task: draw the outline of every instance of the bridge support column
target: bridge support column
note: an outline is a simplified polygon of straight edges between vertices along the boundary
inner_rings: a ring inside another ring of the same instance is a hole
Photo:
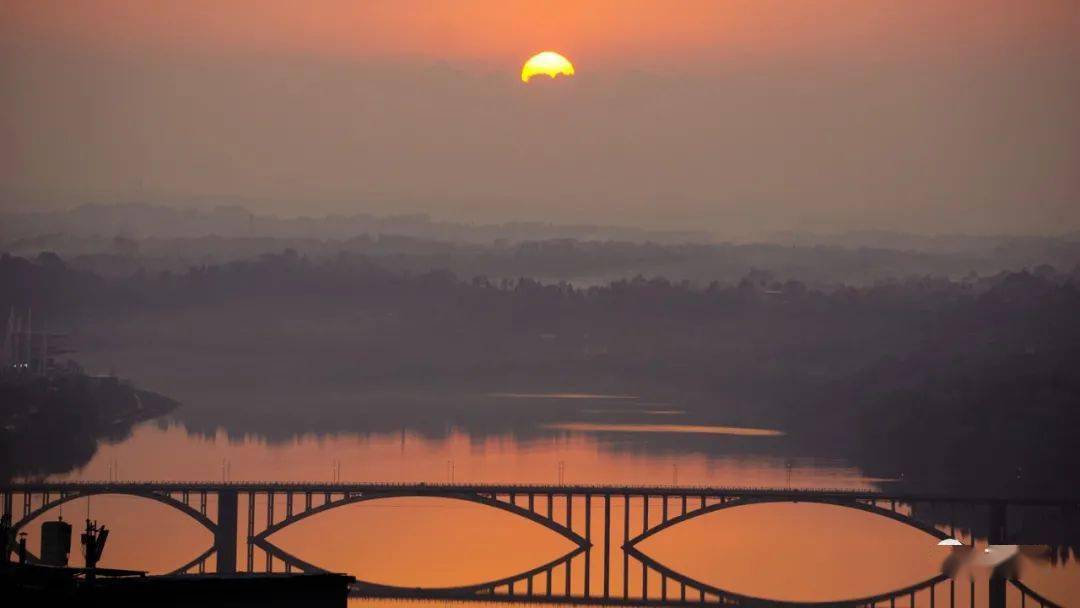
[[[603,583],[603,597],[606,599],[610,597],[610,571],[611,517],[611,494],[604,494],[604,541],[603,560],[604,564]]]
[[[236,573],[238,504],[238,493],[234,490],[222,490],[218,492],[217,521],[214,539],[218,573],[231,574]]]
[[[988,584],[988,602],[989,608],[1006,608],[1006,578],[1002,573],[995,569],[990,578]]]
[[[584,594],[587,599],[590,595],[592,542],[591,544],[591,494],[585,494],[585,537],[589,544],[589,547],[584,556]]]
[[[624,524],[622,552],[623,558],[623,574],[622,578],[623,584],[623,599],[629,598],[629,553],[625,550],[630,536],[630,519],[631,499],[629,493],[623,496],[624,510]]]
[[[646,533],[650,529],[649,518],[649,495],[643,495],[642,508],[642,534]]]
[[[251,574],[254,570],[254,545],[253,541],[254,537],[255,507],[255,492],[250,490],[247,494],[248,515],[247,513],[247,534],[246,551],[247,560],[246,571]]]
[[[573,531],[572,511],[573,499],[573,493],[566,493],[566,527],[571,531]]]

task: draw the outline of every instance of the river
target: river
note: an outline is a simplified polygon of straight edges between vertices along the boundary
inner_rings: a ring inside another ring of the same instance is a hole
[[[373,416],[372,430],[319,431],[298,427],[290,434],[281,419],[270,425],[269,417],[215,428],[206,424],[206,411],[143,423],[122,438],[101,442],[89,461],[49,480],[291,481],[624,484],[872,489],[887,487],[896,480],[868,477],[850,463],[813,457],[791,450],[785,430],[702,423],[677,407],[626,395],[500,393],[474,395],[481,412],[502,411],[504,418],[471,429],[469,416],[441,415],[426,406],[409,414]],[[938,575],[947,550],[926,534],[885,518],[837,506],[814,504],[748,505],[704,516],[673,527],[641,543],[648,557],[691,579],[738,594],[787,601],[831,601],[882,594]],[[346,572],[370,582],[407,587],[443,587],[476,584],[511,576],[559,558],[575,548],[566,538],[519,517],[480,505],[438,498],[393,498],[346,506],[312,517],[274,534],[270,540],[284,551],[325,569]],[[79,523],[88,516],[107,524],[112,531],[102,566],[169,572],[204,551],[211,541],[209,533],[183,515],[153,501],[120,495],[76,500],[43,516],[28,529],[30,550],[37,550],[39,522],[60,516]],[[1080,596],[1080,571],[1075,560],[1053,565],[1038,556],[1024,557],[1022,580],[1045,596],[1067,606]],[[609,588],[623,592],[624,572],[618,558],[607,570]],[[649,584],[634,568],[624,585],[632,596]],[[590,532],[602,539],[600,504],[593,502]],[[604,586],[603,567],[594,566],[588,582],[594,592]],[[616,499],[610,516],[621,522],[625,505]],[[621,528],[613,525],[611,544],[621,546]],[[581,574],[572,583],[575,595],[585,591]],[[265,569],[265,555],[257,548],[256,569]],[[967,605],[967,585],[961,585],[957,600]],[[591,549],[594,565],[602,560],[599,544]],[[639,521],[641,506],[631,503],[632,520]],[[353,599],[354,604],[383,603],[387,600]],[[387,428],[392,420],[404,421],[395,431]],[[270,568],[282,571],[284,563],[274,559]],[[574,504],[579,519],[587,505]],[[241,543],[240,567],[246,557]]]

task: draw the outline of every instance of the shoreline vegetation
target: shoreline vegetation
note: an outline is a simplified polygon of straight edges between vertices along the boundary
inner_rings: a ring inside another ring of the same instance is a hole
[[[16,477],[35,478],[67,472],[89,460],[101,440],[116,441],[126,437],[138,423],[156,418],[173,411],[179,406],[178,402],[155,392],[136,388],[129,383],[114,377],[94,377],[80,373],[59,375],[21,375],[7,374],[0,378],[0,441],[0,479],[8,480]]]

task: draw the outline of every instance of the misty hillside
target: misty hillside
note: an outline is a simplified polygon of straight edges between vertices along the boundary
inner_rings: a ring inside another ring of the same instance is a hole
[[[796,280],[823,287],[845,284],[867,285],[878,281],[928,275],[958,279],[1049,265],[1066,271],[1080,265],[1080,238],[927,236],[880,232],[851,233],[829,236],[787,233],[762,243],[710,243],[705,235],[622,228],[520,224],[477,226],[432,221],[421,216],[284,219],[254,215],[238,207],[221,207],[201,212],[137,205],[104,207],[88,206],[62,213],[9,215],[0,229],[0,250],[31,258],[45,251],[60,254],[70,266],[117,279],[137,273],[185,272],[192,267],[218,265],[257,257],[263,253],[290,249],[313,261],[326,261],[342,256],[363,256],[392,271],[415,273],[444,268],[464,277],[516,278],[526,276],[549,282],[567,281],[586,286],[642,275],[706,285],[713,281],[736,282],[752,269],[780,280]]]
[[[709,238],[706,232],[660,230],[584,224],[564,225],[539,222],[518,222],[482,225],[435,220],[424,214],[379,216],[361,213],[348,215],[284,218],[256,213],[239,206],[219,206],[191,209],[183,209],[147,204],[126,204],[108,205],[88,204],[64,211],[0,214],[0,242],[10,243],[49,235],[76,237],[162,238],[169,239],[207,237],[302,239],[345,239],[366,235],[391,234],[420,239],[461,243],[490,243],[500,240],[511,241],[570,238],[588,240],[614,240],[672,242],[707,242]]]

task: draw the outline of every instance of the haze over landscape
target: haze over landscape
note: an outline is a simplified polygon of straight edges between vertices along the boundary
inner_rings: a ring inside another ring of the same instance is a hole
[[[218,1],[16,0],[0,5],[0,537],[0,596],[42,605],[52,600],[120,605],[386,606],[486,602],[618,606],[881,606],[1073,606],[1080,600],[1080,315],[1080,3],[1070,0],[587,1],[583,0]],[[63,550],[66,521],[86,515],[83,552]]]
[[[7,93],[0,99],[4,136],[0,205],[11,210],[62,209],[85,203],[150,202],[180,206],[238,204],[257,212],[284,215],[427,213],[440,220],[489,223],[517,220],[628,225],[700,230],[741,241],[779,230],[825,232],[865,229],[954,234],[1056,234],[1080,230],[1080,126],[1075,109],[1080,103],[1080,26],[1075,2],[979,0],[897,3],[839,0],[809,4],[752,1],[683,3],[677,11],[661,2],[585,2],[360,3],[329,1],[304,9],[290,2],[193,2],[153,6],[114,1],[75,4],[51,1],[6,3],[0,15],[0,65]],[[516,71],[530,52],[557,47],[579,64],[576,77],[522,87]]]

